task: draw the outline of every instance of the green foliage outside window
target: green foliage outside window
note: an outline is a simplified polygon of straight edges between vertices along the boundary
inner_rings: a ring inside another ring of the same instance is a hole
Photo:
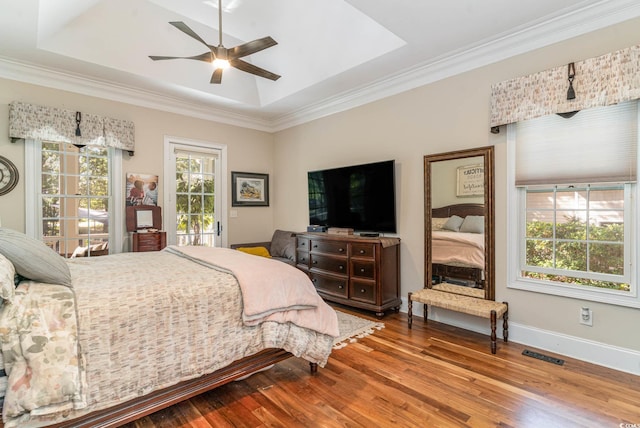
[[[212,232],[215,221],[214,179],[212,174],[202,172],[204,168],[201,159],[178,158],[176,162],[176,198],[177,234],[190,235],[190,245],[204,245],[203,236],[204,232]]]
[[[557,223],[555,232],[556,240],[555,250],[553,241],[554,231],[552,222],[532,221],[527,223],[526,264],[530,266],[571,271],[580,272],[593,272],[618,275],[624,275],[624,225],[617,223],[597,225],[592,223],[588,225],[577,218],[570,218],[562,223]],[[630,290],[630,284],[569,276],[525,271],[521,273],[524,277],[594,287],[626,291]]]

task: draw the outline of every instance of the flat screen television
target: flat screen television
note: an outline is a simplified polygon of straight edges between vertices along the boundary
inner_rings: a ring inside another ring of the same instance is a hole
[[[309,216],[309,224],[330,227],[350,228],[360,232],[396,232],[394,160],[329,169],[308,172]]]

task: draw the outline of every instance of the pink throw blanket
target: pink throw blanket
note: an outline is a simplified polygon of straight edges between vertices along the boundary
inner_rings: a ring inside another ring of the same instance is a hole
[[[266,321],[282,323],[290,322],[296,325],[335,337],[339,335],[337,316],[334,310],[321,299],[307,275],[295,268],[282,262],[229,249],[194,246],[169,246],[164,250],[212,268],[225,271],[235,276],[240,286],[243,300],[243,322],[247,325],[256,325]]]

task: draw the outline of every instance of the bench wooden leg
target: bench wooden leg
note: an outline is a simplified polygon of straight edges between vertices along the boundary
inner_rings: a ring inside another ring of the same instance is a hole
[[[507,309],[503,315],[503,338],[504,342],[508,342],[508,306],[507,302],[503,302],[506,306],[507,304]]]
[[[425,304],[423,306],[424,319],[424,323],[427,323],[428,319],[428,306],[429,305]]]
[[[412,302],[411,298],[412,296],[412,292],[409,292],[408,295],[408,328],[411,329],[412,327]]]
[[[497,315],[495,310],[491,310],[490,316],[491,324],[491,351],[493,355],[494,353],[495,355],[497,346],[496,345],[496,333]]]

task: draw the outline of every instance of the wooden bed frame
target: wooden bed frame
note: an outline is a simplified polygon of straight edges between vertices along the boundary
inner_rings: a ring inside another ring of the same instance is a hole
[[[251,356],[246,357],[212,373],[195,379],[184,381],[175,385],[106,409],[96,411],[65,422],[52,425],[54,427],[94,428],[99,427],[117,427],[178,403],[270,366],[293,356],[288,352],[281,349],[267,349]],[[317,363],[309,363],[311,374],[317,373]]]
[[[483,269],[468,267],[451,266],[433,263],[432,266],[432,274],[440,278],[449,277],[458,278],[472,281],[484,287],[484,282]],[[485,216],[485,208],[484,204],[477,204],[467,203],[465,204],[456,204],[432,209],[432,218],[446,218],[455,215],[464,218],[469,215]]]

